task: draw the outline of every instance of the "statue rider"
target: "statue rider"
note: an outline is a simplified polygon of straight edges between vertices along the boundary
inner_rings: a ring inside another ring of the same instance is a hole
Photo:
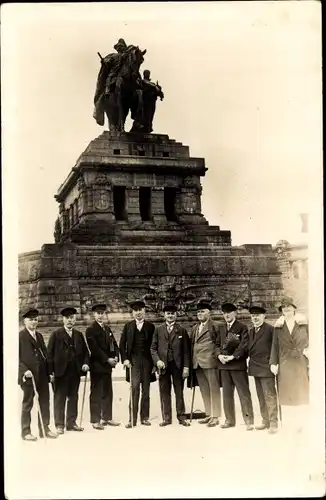
[[[104,58],[101,58],[101,67],[98,75],[95,95],[94,98],[94,107],[95,105],[93,116],[99,125],[104,125],[104,100],[110,93],[114,92],[115,86],[117,82],[117,76],[120,69],[128,54],[128,47],[124,39],[120,38],[114,46],[116,53],[111,53]]]

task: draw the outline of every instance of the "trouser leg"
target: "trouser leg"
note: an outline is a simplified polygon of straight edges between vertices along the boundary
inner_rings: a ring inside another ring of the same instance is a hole
[[[205,371],[201,368],[199,366],[196,370],[196,374],[200,390],[204,404],[206,416],[211,416],[211,406],[210,397],[209,384],[204,372]]]
[[[147,420],[149,419],[150,405],[150,394],[151,372],[151,366],[148,360],[144,359],[143,362],[141,378],[142,377],[141,383],[142,387],[141,404],[140,415],[141,421]]]
[[[112,377],[112,373],[111,371],[103,376],[103,383],[102,406],[102,412],[101,410],[102,418],[103,420],[108,421],[112,420],[112,408],[113,396]]]
[[[239,396],[242,413],[244,421],[247,425],[253,424],[254,421],[253,408],[250,390],[249,387],[249,382],[248,375],[246,371],[242,371],[232,370],[232,377]]]
[[[54,393],[54,421],[56,427],[65,427],[65,409],[66,401],[68,393],[68,378],[65,374],[64,376],[58,377],[55,378]]]
[[[50,413],[49,387],[47,375],[39,379],[37,389],[39,396],[39,403],[45,432],[49,431]],[[38,423],[39,431],[41,435],[43,434],[40,416],[38,416]]]
[[[269,419],[270,425],[277,426],[278,424],[278,413],[277,398],[275,386],[275,381],[274,377],[265,377],[261,378],[261,382],[262,388],[264,395],[268,415]]]
[[[235,385],[233,379],[231,375],[231,370],[221,370],[221,374],[223,394],[223,406],[226,423],[233,425],[235,425],[236,421],[235,409],[234,392]]]
[[[174,390],[176,402],[176,406],[177,418],[179,421],[185,419],[185,406],[183,388],[184,390],[184,380],[182,377],[182,369],[178,368],[174,361],[171,364],[170,372],[171,371]]]
[[[133,364],[131,368],[131,389],[133,408],[133,425],[136,425],[137,421],[138,410],[139,402],[140,391],[141,375],[141,367]],[[129,398],[129,420],[131,423],[131,402]]]
[[[80,376],[76,369],[71,372],[69,379],[68,392],[67,396],[68,396],[67,406],[66,423],[67,428],[77,424],[76,423],[78,412],[78,394],[80,382]]]
[[[168,366],[167,365],[165,373],[160,375],[159,380],[160,397],[161,403],[162,417],[164,421],[171,422],[172,420],[171,397],[171,374]]]
[[[269,428],[270,422],[267,405],[266,403],[265,394],[263,389],[262,378],[258,377],[254,377],[257,395],[259,403],[260,411],[262,419],[262,423]]]
[[[90,419],[91,423],[99,423],[101,416],[101,406],[102,392],[103,378],[101,373],[91,372],[90,377],[91,382],[90,393]]]
[[[209,386],[210,408],[211,408],[210,412],[210,416],[214,418],[219,418],[221,415],[221,400],[218,373],[217,369],[205,369],[204,372]]]
[[[21,414],[21,433],[22,437],[23,437],[31,433],[31,411],[33,406],[34,392],[32,384],[30,381],[23,383],[21,387],[23,391],[22,411]]]

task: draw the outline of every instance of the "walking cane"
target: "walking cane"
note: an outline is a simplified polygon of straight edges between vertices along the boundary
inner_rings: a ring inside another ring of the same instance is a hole
[[[83,392],[82,403],[80,419],[80,423],[79,426],[82,427],[82,423],[84,408],[85,399],[86,389],[87,377],[88,373],[86,370],[85,376]]]
[[[190,423],[192,422],[193,410],[194,407],[195,393],[196,386],[193,386],[193,374],[192,372],[191,380],[192,396],[191,408],[190,415]]]
[[[277,401],[278,410],[279,414],[279,418],[281,426],[282,428],[282,411],[279,398],[279,391],[278,384],[279,386],[278,380],[278,376],[275,376],[275,385]]]
[[[35,395],[37,409],[41,425],[43,436],[46,442],[46,436],[43,419],[40,406],[39,400],[39,396],[38,392],[36,388],[35,380],[33,374],[32,375],[32,382],[33,388]]]
[[[131,365],[130,365],[129,369],[129,373],[130,391],[130,413],[131,411],[130,419],[132,429],[134,427],[133,422],[133,405],[132,382],[132,374]]]

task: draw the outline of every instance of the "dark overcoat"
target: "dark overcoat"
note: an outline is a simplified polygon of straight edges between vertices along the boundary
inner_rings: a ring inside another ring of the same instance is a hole
[[[38,385],[40,375],[45,373],[49,382],[49,371],[47,359],[47,351],[42,334],[36,331],[36,342],[25,327],[23,330],[19,332],[19,359],[18,382],[19,386],[23,384],[23,376],[26,371],[30,370],[34,377],[36,385]]]
[[[122,333],[120,339],[119,347],[121,356],[121,360],[122,364],[125,360],[131,360],[132,349],[134,344],[135,335],[137,332],[136,320],[132,320],[124,325]],[[148,364],[151,369],[151,382],[157,381],[156,380],[155,370],[150,350],[152,342],[155,329],[154,324],[144,319],[143,329],[145,336],[145,349],[143,355],[148,360]],[[126,369],[126,379],[128,382],[130,381],[129,370],[130,369]]]
[[[180,370],[186,367],[190,368],[190,340],[187,331],[182,326],[177,323],[175,323],[171,333],[171,347],[174,361],[176,365]],[[151,346],[151,353],[154,365],[156,366],[158,360],[162,360],[167,366],[167,360],[169,336],[166,323],[165,323],[155,328],[155,329]]]
[[[50,373],[54,373],[55,377],[59,377],[63,376],[67,368],[69,357],[69,351],[70,347],[68,335],[64,327],[62,327],[52,332],[47,346],[48,358],[48,364]],[[75,361],[80,375],[85,375],[86,372],[81,371],[84,364],[89,365],[89,353],[83,334],[79,331],[73,328],[72,333],[72,338],[75,349]]]
[[[232,355],[236,358],[224,364],[218,360],[218,368],[221,370],[247,370],[246,360],[248,356],[248,345],[249,339],[247,326],[236,319],[228,332],[226,323],[220,324],[217,331],[217,340],[216,338],[217,347],[216,352],[217,356],[221,354],[224,355]]]
[[[308,326],[306,320],[296,320],[292,333],[290,333],[286,323],[281,321],[276,322],[274,329],[272,346],[270,360],[271,365],[279,365],[278,377],[279,399],[281,405],[287,405],[292,406],[309,403],[309,389],[308,366],[308,360],[303,353],[303,349],[308,348],[309,341],[308,332]]]
[[[270,365],[269,363],[270,359],[274,328],[269,323],[264,322],[256,334],[254,327],[249,329],[249,354],[248,375],[256,377],[264,377],[273,378],[274,376],[270,370]]]
[[[117,343],[109,326],[105,324],[102,329],[98,322],[94,321],[95,322],[86,329],[86,339],[91,354],[90,357],[90,371],[95,373],[107,373],[112,371],[112,367],[109,363],[107,359],[116,357],[119,361],[119,349]]]

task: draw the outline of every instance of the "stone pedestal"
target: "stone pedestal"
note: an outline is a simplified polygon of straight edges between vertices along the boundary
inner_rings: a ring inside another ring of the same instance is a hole
[[[237,304],[240,313],[248,322],[248,311],[244,308],[257,300],[264,300],[270,318],[277,313],[276,305],[282,290],[281,275],[271,245],[247,245],[239,247],[231,247],[231,233],[216,226],[210,226],[201,212],[201,178],[206,171],[204,158],[189,157],[189,148],[163,135],[113,134],[105,131],[101,136],[91,142],[59,189],[56,198],[59,204],[59,220],[56,224],[56,244],[43,245],[41,251],[21,255],[19,263],[20,302],[21,308],[36,307],[40,310],[40,326],[47,334],[58,325],[60,310],[68,304],[78,309],[78,326],[83,330],[91,318],[91,306],[98,301],[107,303],[112,328],[118,336],[124,322],[130,319],[129,304],[134,298],[141,298],[145,301],[149,319],[157,323],[162,321],[162,311],[166,301],[173,301],[178,307],[180,321],[187,325],[196,321],[196,302],[202,298],[209,300],[213,307],[213,318],[221,318],[220,304],[227,300]]]

